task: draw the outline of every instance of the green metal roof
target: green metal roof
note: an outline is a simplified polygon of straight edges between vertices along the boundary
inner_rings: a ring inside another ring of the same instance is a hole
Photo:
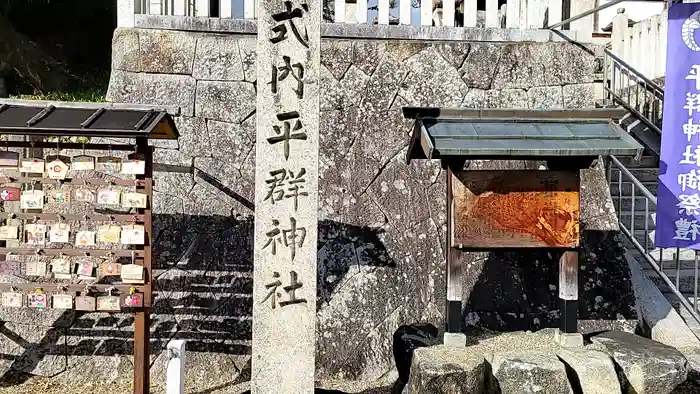
[[[421,108],[405,107],[404,116],[416,119],[407,159],[433,159],[459,156],[472,158],[540,158],[560,156],[597,156],[601,155],[640,156],[644,148],[637,141],[619,127],[615,121],[624,115],[624,111],[613,109],[562,110],[549,111],[533,110],[507,110],[495,109],[481,110]]]

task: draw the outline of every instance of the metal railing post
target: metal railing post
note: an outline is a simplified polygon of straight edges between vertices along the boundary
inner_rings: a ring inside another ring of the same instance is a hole
[[[675,281],[671,280],[664,271],[664,248],[658,248],[659,255],[658,260],[651,254],[648,237],[649,233],[649,225],[648,221],[649,211],[649,204],[657,205],[657,198],[614,156],[610,156],[609,180],[612,185],[612,165],[618,172],[617,182],[618,190],[618,221],[620,230],[628,239],[633,246],[648,263],[696,322],[700,323],[700,315],[697,308],[698,304],[697,296],[698,290],[698,276],[700,268],[698,264],[698,252],[694,253],[694,282],[693,289],[694,299],[692,304],[680,290],[681,258],[681,249],[676,248],[673,258],[676,264]],[[635,200],[637,196],[645,198],[644,246],[635,238]],[[627,227],[622,219],[622,201],[624,181],[628,181],[632,189],[630,194],[632,198],[630,213],[630,228]]]

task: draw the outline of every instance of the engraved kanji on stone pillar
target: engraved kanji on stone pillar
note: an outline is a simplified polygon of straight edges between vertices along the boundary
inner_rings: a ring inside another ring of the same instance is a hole
[[[319,0],[280,1],[257,0],[258,29],[257,62],[257,101],[255,219],[252,368],[251,394],[276,394],[281,393],[310,394],[314,392],[315,359],[316,285],[318,211],[318,173],[320,36],[321,4]]]

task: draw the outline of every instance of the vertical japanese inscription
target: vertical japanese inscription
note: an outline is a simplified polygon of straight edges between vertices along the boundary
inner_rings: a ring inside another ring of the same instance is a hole
[[[684,248],[700,250],[700,52],[696,51],[697,39],[693,34],[686,34],[688,26],[692,26],[700,9],[700,3],[676,3],[668,9],[667,62],[665,81],[667,95],[663,99],[663,106],[661,146],[659,179],[657,193],[654,244],[654,248]]]
[[[314,393],[316,300],[318,157],[320,37],[320,0],[275,1],[259,0],[257,4],[258,26],[257,49],[257,105],[254,276],[253,305],[253,348],[251,394],[281,393]]]

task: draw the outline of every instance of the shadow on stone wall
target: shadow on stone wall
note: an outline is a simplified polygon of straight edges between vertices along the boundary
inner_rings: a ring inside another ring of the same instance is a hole
[[[246,357],[251,354],[252,319],[253,219],[218,216],[154,215],[154,282],[155,300],[152,308],[151,351],[152,368],[161,355],[168,342],[175,339],[187,340],[187,351]],[[53,326],[16,329],[18,323],[0,324],[0,333],[9,352],[0,351],[0,360],[5,360],[5,370],[0,379],[0,387],[21,384],[33,375],[52,376],[61,374],[77,364],[79,359],[97,356],[133,356],[133,317],[129,314],[49,310],[27,310],[27,319],[22,324],[34,324],[40,312],[53,312]],[[342,278],[354,265],[363,264],[391,267],[395,265],[379,238],[380,230],[323,220],[319,224],[319,250],[326,250],[330,258],[319,258],[317,295],[319,307],[332,298],[335,288],[333,277]],[[250,361],[243,361],[237,368],[237,377],[226,385],[234,385],[250,380]],[[346,249],[363,255],[354,260],[336,258]]]
[[[562,252],[542,249],[519,249],[508,251],[466,255],[465,260],[467,269],[462,281],[471,290],[466,298],[463,314],[467,330],[483,328],[492,331],[517,331],[559,327],[558,262]],[[633,289],[627,264],[624,258],[624,251],[616,236],[617,232],[593,231],[583,231],[579,278],[579,331],[586,333],[612,329],[635,331],[637,316]]]
[[[207,374],[220,376],[219,380],[207,382],[208,390],[238,385],[250,379],[250,342],[252,333],[253,203],[202,171],[187,167],[158,169],[173,172],[197,171],[197,177],[247,208],[248,215],[206,215],[154,214],[154,289],[156,296],[152,310],[151,363],[154,381],[161,380],[165,361],[163,349],[173,338],[186,340],[192,373],[206,369]],[[123,378],[130,378],[132,366],[129,356],[133,354],[133,317],[127,314],[87,313],[73,311],[21,309],[10,312],[4,309],[0,331],[6,338],[0,351],[0,365],[4,366],[0,385],[9,386],[23,382],[33,375],[62,378],[84,370],[89,365],[107,379],[114,370]],[[557,253],[532,249],[501,252],[465,254],[465,303],[464,313],[466,328],[480,327],[495,331],[532,330],[556,326],[558,320],[557,291]],[[612,328],[619,320],[631,326],[636,324],[633,295],[627,265],[621,260],[623,252],[612,232],[584,231],[584,251],[580,282],[582,331],[587,332]],[[352,225],[331,220],[323,220],[319,222],[317,302],[319,310],[341,294],[341,279],[363,271],[367,266],[384,268],[389,278],[400,274],[382,228]],[[319,343],[319,360],[326,363],[343,360],[323,353],[323,338]],[[423,252],[418,236],[407,249],[418,255]],[[363,325],[352,324],[346,328],[368,335]],[[420,292],[414,287],[407,287],[406,294]],[[421,316],[407,316],[406,321],[413,322]],[[360,357],[356,351],[348,353],[348,357]],[[384,357],[391,358],[390,349]],[[444,296],[435,298],[439,303]]]

